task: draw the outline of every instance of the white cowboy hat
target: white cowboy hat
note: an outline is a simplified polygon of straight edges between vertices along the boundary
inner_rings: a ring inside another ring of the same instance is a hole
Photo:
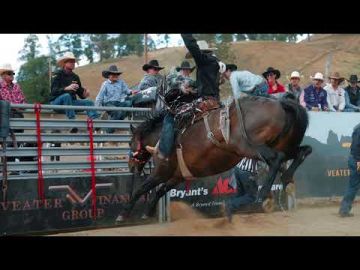
[[[197,45],[198,45],[200,50],[203,51],[209,51],[211,52],[217,50],[217,48],[213,47],[215,48],[210,48],[208,44],[205,40],[199,40],[201,41],[197,41]],[[191,56],[190,52],[187,52],[185,56],[186,59],[188,59],[192,58],[192,54]]]
[[[62,67],[63,67],[66,61],[71,59],[76,61],[76,59],[73,53],[72,52],[68,52],[64,54],[65,55],[61,57],[57,60],[57,64]]]
[[[300,76],[301,77],[299,72],[297,71],[293,71],[290,76],[290,80],[292,78],[299,78],[300,80]]]
[[[7,71],[11,71],[13,72],[14,70],[11,65],[12,64],[7,63],[3,63],[5,64],[0,65],[0,75]]]
[[[322,73],[318,72],[317,72],[314,77],[310,76],[311,79],[314,80],[320,80],[324,81],[324,75]]]

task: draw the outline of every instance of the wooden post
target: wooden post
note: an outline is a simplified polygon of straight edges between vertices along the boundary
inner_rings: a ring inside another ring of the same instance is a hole
[[[144,41],[145,39],[144,44],[144,51],[145,63],[149,62],[148,61],[147,48],[147,34],[144,34]]]

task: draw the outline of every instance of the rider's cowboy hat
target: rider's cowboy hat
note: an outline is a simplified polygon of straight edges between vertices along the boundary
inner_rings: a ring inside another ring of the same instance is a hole
[[[61,57],[57,60],[57,64],[61,67],[63,67],[66,61],[71,60],[75,60],[76,62],[76,58],[72,52],[68,52],[64,54],[65,55]]]
[[[281,75],[281,74],[279,70],[275,69],[272,67],[268,67],[266,71],[262,74],[264,78],[267,78],[267,76],[270,72],[271,73],[275,74],[277,80],[278,79],[279,79]]]
[[[290,76],[286,76],[289,81],[294,78],[298,78],[299,80],[305,76],[301,75],[300,74],[298,71],[293,71]]]
[[[104,78],[108,78],[110,74],[115,74],[119,75],[123,73],[122,72],[118,70],[117,66],[115,65],[110,65],[108,69],[103,71],[102,70],[102,75]]]
[[[0,65],[0,74],[1,76],[4,72],[11,71],[13,72],[14,71],[11,65],[12,64],[7,63],[3,63],[5,64]]]
[[[193,67],[192,68],[189,62],[185,60],[185,61],[182,62],[180,66],[181,67],[176,67],[176,71],[179,72],[181,70],[186,69],[191,71],[189,72],[194,72],[192,71],[196,68],[195,66]]]
[[[149,63],[144,64],[142,68],[145,72],[146,71],[151,68],[154,68],[159,70],[164,69],[164,67],[160,67],[158,61],[156,60],[150,60]]]
[[[360,81],[358,79],[357,75],[351,75],[349,79],[346,80],[349,81],[351,83],[359,83]]]
[[[319,80],[324,81],[324,75],[322,73],[318,72],[314,74],[316,75],[315,76],[311,76],[309,77],[313,80]]]
[[[197,44],[200,50],[206,52],[211,52],[217,50],[217,48],[215,47],[209,47],[208,43],[204,40],[201,40],[197,41]],[[190,52],[187,52],[186,56],[185,57],[185,58],[189,59],[187,58],[192,58],[192,56]]]
[[[344,77],[341,77],[339,72],[334,72],[327,78],[332,79],[340,80],[338,81],[340,82],[344,81]]]

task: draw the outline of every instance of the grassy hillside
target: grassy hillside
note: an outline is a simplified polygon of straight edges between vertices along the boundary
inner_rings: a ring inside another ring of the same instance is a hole
[[[344,77],[348,78],[350,74],[358,74],[360,69],[360,35],[340,34],[324,34],[312,36],[310,41],[306,40],[297,44],[272,41],[265,41],[235,42],[231,44],[231,48],[232,52],[235,57],[234,61],[238,66],[239,69],[245,69],[260,74],[269,66],[272,66],[279,69],[282,74],[280,81],[285,84],[288,83],[286,76],[294,70],[300,71],[304,76],[302,80],[302,85],[307,85],[310,81],[309,76],[317,72],[325,73],[326,61],[331,54],[331,71],[339,71]],[[142,66],[144,63],[144,57],[130,56],[99,63],[86,65],[78,68],[75,71],[80,77],[84,86],[90,87],[91,93],[91,99],[95,98],[104,79],[101,76],[101,71],[105,69],[112,64],[116,64],[124,73],[120,76],[131,86],[137,84],[143,76]],[[174,47],[161,49],[148,54],[149,59],[158,59],[161,65],[167,67],[161,72],[166,75],[171,68],[179,65],[184,58],[187,51],[185,47]],[[228,84],[222,87],[228,90]]]

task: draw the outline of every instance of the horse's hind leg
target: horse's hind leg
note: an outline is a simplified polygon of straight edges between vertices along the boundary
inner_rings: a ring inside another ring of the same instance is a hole
[[[284,161],[285,155],[283,152],[279,152],[272,149],[266,146],[262,146],[258,148],[258,150],[261,155],[265,160],[269,167],[269,171],[268,176],[265,181],[260,191],[256,203],[260,203],[264,202],[265,198],[270,194],[271,188],[282,163]]]
[[[155,196],[151,202],[150,203],[147,211],[146,216],[152,217],[155,215],[156,211],[156,207],[158,202],[161,197],[165,195],[168,191],[178,185],[182,180],[181,178],[172,178],[160,187],[158,191],[156,192]]]

